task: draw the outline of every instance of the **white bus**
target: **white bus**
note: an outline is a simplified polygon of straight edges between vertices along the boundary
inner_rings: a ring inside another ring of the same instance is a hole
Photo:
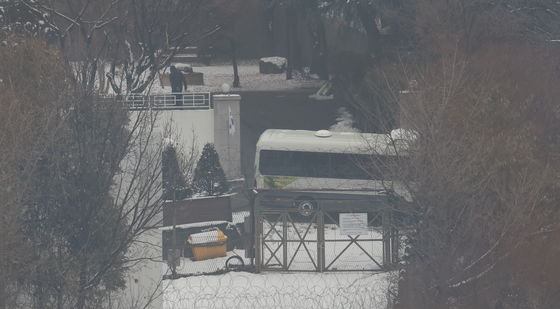
[[[267,207],[293,207],[298,209],[301,214],[308,215],[319,205],[324,209],[334,208],[341,209],[346,206],[359,205],[371,205],[373,199],[386,200],[388,190],[410,202],[409,192],[390,179],[389,171],[407,151],[402,147],[395,147],[394,140],[385,134],[342,132],[269,129],[262,134],[257,143],[255,161],[255,184],[261,204]]]

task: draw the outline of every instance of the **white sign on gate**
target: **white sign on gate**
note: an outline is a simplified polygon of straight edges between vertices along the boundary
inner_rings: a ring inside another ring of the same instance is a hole
[[[367,213],[340,213],[339,216],[340,233],[344,235],[361,235],[368,234],[368,228]]]

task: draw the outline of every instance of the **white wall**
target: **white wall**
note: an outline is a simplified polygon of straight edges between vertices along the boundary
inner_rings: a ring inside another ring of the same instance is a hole
[[[214,114],[213,110],[160,110],[158,116],[158,129],[162,134],[166,125],[170,125],[175,132],[173,138],[178,143],[184,147],[184,149],[189,150],[194,138],[199,151],[200,152],[206,143],[214,143]]]

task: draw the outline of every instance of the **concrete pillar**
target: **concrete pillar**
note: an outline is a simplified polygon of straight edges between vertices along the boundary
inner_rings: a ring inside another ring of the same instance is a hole
[[[226,95],[213,95],[214,115],[214,142],[215,148],[218,154],[227,179],[230,180],[241,178],[241,168],[240,137],[240,103],[241,97],[236,94],[230,94]]]

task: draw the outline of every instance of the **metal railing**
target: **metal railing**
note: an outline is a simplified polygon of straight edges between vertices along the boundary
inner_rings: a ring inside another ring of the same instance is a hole
[[[130,109],[146,109],[150,108],[163,109],[208,109],[212,108],[211,93],[171,93],[169,94],[158,94],[152,95],[132,94],[121,96],[107,96],[103,97],[103,100],[114,101],[121,104]]]

